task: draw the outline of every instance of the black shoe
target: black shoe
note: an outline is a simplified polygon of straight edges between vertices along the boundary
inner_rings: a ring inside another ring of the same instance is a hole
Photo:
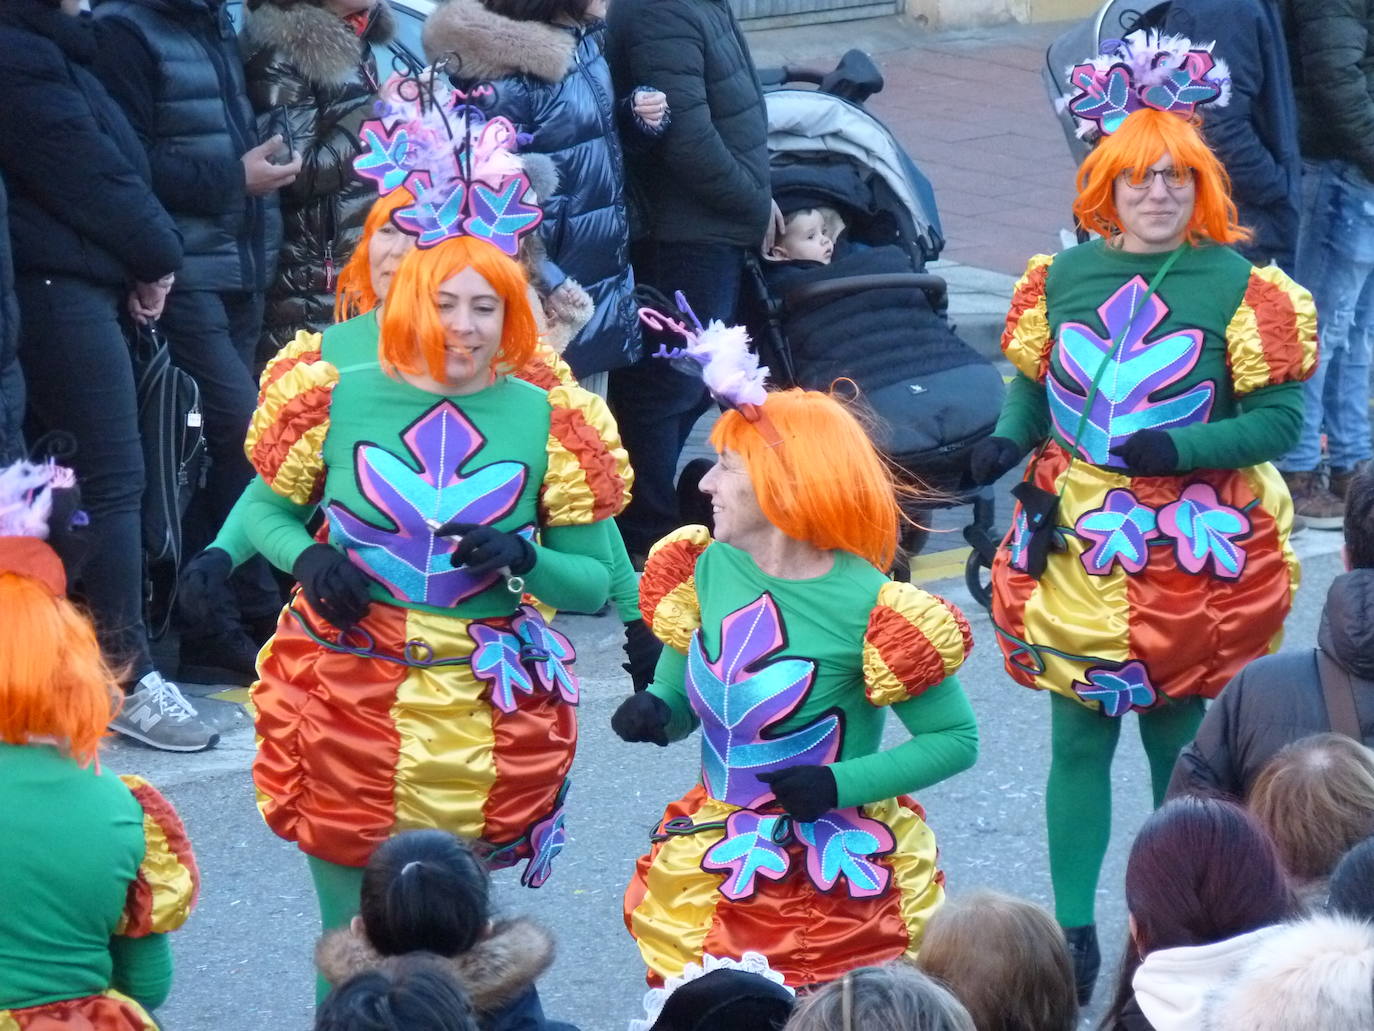
[[[1090,924],[1076,927],[1063,929],[1068,944],[1074,971],[1078,1005],[1085,1008],[1091,1000],[1100,969],[1101,959],[1095,925]]]
[[[242,629],[194,637],[183,634],[180,643],[180,664],[177,680],[184,683],[250,685],[257,679],[256,666],[258,647]]]

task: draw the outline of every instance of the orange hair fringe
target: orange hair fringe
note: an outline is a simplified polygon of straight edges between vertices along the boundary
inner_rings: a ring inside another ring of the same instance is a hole
[[[1193,244],[1208,241],[1227,245],[1251,239],[1251,232],[1237,223],[1238,213],[1230,194],[1230,180],[1223,166],[1202,138],[1195,123],[1175,114],[1146,108],[1131,113],[1116,132],[1104,137],[1080,166],[1077,177],[1078,193],[1072,210],[1083,227],[1106,238],[1119,235],[1122,230],[1114,199],[1114,186],[1121,173],[1131,170],[1138,183],[1146,170],[1167,153],[1176,164],[1195,169],[1196,196],[1194,210],[1186,228],[1186,239]]]
[[[501,344],[496,355],[497,372],[512,372],[523,367],[535,353],[538,331],[527,293],[527,279],[519,264],[491,244],[466,235],[444,241],[431,248],[412,251],[402,262],[391,283],[388,300],[382,311],[379,355],[384,364],[414,374],[422,373],[422,366],[436,379],[444,378],[444,334],[437,308],[438,287],[465,268],[472,268],[488,282],[505,303]]]
[[[390,220],[395,211],[413,202],[413,195],[403,187],[375,200],[364,222],[361,236],[354,250],[338,274],[333,320],[340,322],[373,310],[381,302],[373,290],[370,269],[369,245],[372,237],[381,226]]]
[[[724,413],[711,431],[710,440],[717,451],[731,450],[743,459],[762,512],[783,534],[825,550],[837,549],[853,553],[884,572],[893,564],[902,514],[897,500],[899,488],[888,465],[873,445],[860,420],[846,405],[829,394],[796,388],[769,393],[761,409],[782,440],[774,446],[738,410]]]
[[[103,660],[91,622],[68,599],[56,597],[33,578],[14,573],[0,573],[0,612],[6,613],[0,632],[0,740],[12,745],[52,742],[84,766],[95,759],[99,743],[122,700],[116,675]]]

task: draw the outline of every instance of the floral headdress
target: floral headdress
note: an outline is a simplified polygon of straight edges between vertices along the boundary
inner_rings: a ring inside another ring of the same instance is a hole
[[[521,136],[506,117],[487,118],[480,105],[494,93],[490,85],[478,84],[465,91],[454,88],[440,68],[430,68],[416,75],[393,74],[381,88],[375,107],[376,117],[363,123],[359,132],[364,148],[353,164],[358,174],[375,182],[383,196],[405,186],[416,201],[393,214],[393,222],[425,249],[453,237],[468,235],[489,241],[510,256],[516,256],[520,237],[542,222],[541,208],[525,201],[530,185],[516,151]]]
[[[14,572],[41,582],[54,596],[65,596],[67,579],[63,561],[48,542],[54,503],[54,492],[74,490],[75,478],[71,470],[51,462],[36,464],[21,461],[0,470],[0,572]],[[79,522],[84,525],[84,514],[80,514]],[[70,515],[75,526],[79,521]]]
[[[1069,69],[1068,80],[1072,91],[1059,101],[1077,119],[1079,137],[1114,133],[1129,114],[1142,109],[1169,111],[1189,118],[1199,106],[1213,102],[1222,107],[1229,101],[1231,81],[1226,63],[1212,55],[1213,43],[1197,44],[1180,35],[1162,35],[1153,30],[1138,30],[1122,38],[1103,41],[1099,54]]]

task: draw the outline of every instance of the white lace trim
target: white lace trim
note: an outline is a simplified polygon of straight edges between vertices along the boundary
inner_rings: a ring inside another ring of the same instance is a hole
[[[669,997],[676,989],[717,969],[730,969],[759,975],[783,987],[794,996],[796,991],[785,985],[783,974],[772,969],[766,957],[758,952],[746,951],[740,959],[704,955],[701,964],[687,963],[681,975],[665,979],[663,987],[650,989],[643,998],[646,1018],[630,1020],[628,1031],[651,1031]]]

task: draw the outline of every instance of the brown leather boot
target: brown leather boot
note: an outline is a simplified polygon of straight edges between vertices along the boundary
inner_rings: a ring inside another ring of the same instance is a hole
[[[1344,501],[1349,484],[1354,477],[1362,472],[1368,471],[1370,464],[1370,460],[1364,460],[1349,468],[1338,467],[1332,466],[1330,474],[1330,482],[1329,489],[1332,494]]]
[[[1325,487],[1318,471],[1301,472],[1282,472],[1291,494],[1296,515],[1300,516],[1308,527],[1321,530],[1341,530],[1344,522],[1344,502]]]

